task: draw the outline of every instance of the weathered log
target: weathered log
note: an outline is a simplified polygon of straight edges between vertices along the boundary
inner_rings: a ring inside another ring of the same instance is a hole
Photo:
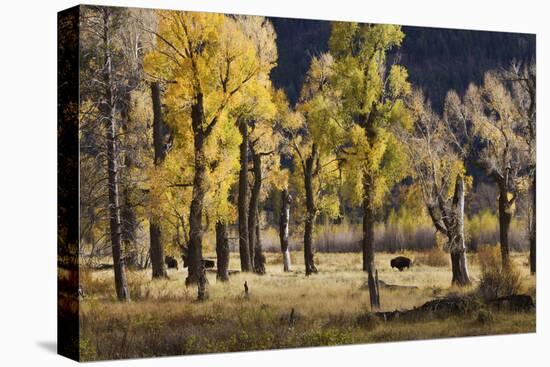
[[[414,319],[430,317],[437,317],[444,318],[454,315],[469,314],[482,308],[483,304],[479,299],[472,296],[466,296],[462,297],[444,297],[431,300],[418,307],[408,310],[401,310],[378,312],[373,314],[385,322],[394,320],[398,318]],[[493,307],[502,310],[517,312],[527,312],[535,309],[535,305],[531,296],[522,294],[496,298],[485,302],[485,306]]]
[[[487,304],[492,307],[502,310],[521,312],[525,312],[530,311],[535,309],[535,305],[533,300],[530,295],[521,294],[516,295],[512,295],[498,298],[488,301]]]

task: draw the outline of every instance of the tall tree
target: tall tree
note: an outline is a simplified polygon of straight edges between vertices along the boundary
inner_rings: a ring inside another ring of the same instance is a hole
[[[249,148],[252,163],[250,179],[252,185],[250,195],[248,210],[248,226],[249,234],[248,238],[250,254],[254,271],[259,274],[265,273],[265,259],[262,253],[261,239],[260,202],[267,197],[268,192],[274,187],[280,189],[286,183],[286,174],[281,170],[280,163],[280,158],[276,153],[278,152],[280,143],[280,136],[276,134],[273,127],[276,114],[260,118],[256,118],[250,125]],[[275,112],[275,106],[272,101],[270,92],[270,99],[264,102],[270,106],[270,111]]]
[[[130,299],[125,270],[125,264],[121,244],[121,210],[119,161],[120,157],[120,137],[122,101],[127,100],[127,95],[133,88],[128,78],[129,74],[121,45],[121,19],[128,15],[126,10],[106,7],[84,7],[81,16],[82,31],[81,88],[81,106],[84,111],[81,125],[85,139],[82,148],[84,153],[94,155],[100,160],[100,151],[104,151],[105,157],[103,169],[106,173],[107,209],[109,224],[109,232],[114,269],[115,286],[117,297],[120,301],[126,301]],[[100,126],[104,136],[99,136],[93,130],[94,126]]]
[[[193,136],[193,163],[192,196],[189,217],[189,239],[187,259],[189,270],[186,283],[196,283],[201,275],[202,261],[203,213],[207,184],[207,172],[206,145],[214,130],[221,120],[226,118],[228,108],[242,88],[257,74],[260,66],[253,44],[243,33],[235,19],[218,14],[171,11],[159,11],[159,23],[155,50],[146,57],[146,66],[153,75],[172,81],[166,92],[166,103],[172,112],[173,122],[177,129],[191,129]]]
[[[520,137],[527,121],[522,120],[517,106],[514,102],[510,89],[506,86],[504,81],[495,72],[489,72],[485,74],[483,85],[479,87],[471,85],[466,94],[463,102],[471,115],[476,137],[482,142],[483,146],[479,154],[478,160],[485,169],[487,173],[496,183],[498,190],[498,205],[499,229],[502,263],[506,266],[509,262],[509,237],[510,225],[515,209],[516,200],[519,194],[527,189],[525,174],[529,159],[526,141]]]
[[[339,205],[337,194],[339,161],[334,154],[342,140],[343,134],[342,126],[336,113],[338,101],[329,84],[329,80],[333,74],[333,57],[327,53],[313,58],[301,94],[296,116],[290,115],[284,129],[290,148],[293,152],[296,165],[295,173],[298,177],[302,188],[299,192],[298,201],[305,201],[304,226],[304,252],[305,274],[309,275],[318,272],[314,261],[313,246],[314,225],[318,213],[324,213],[332,217],[339,217]]]
[[[407,80],[408,74],[404,67],[394,64],[388,67],[387,52],[400,45],[404,37],[400,26],[334,22],[329,43],[330,52],[335,59],[335,70],[334,87],[342,98],[340,113],[347,125],[348,137],[348,144],[342,151],[346,159],[347,173],[346,177],[350,182],[352,195],[360,198],[363,210],[363,239],[362,243],[363,261],[363,270],[368,272],[368,280],[371,304],[374,309],[379,307],[378,288],[375,283],[374,238],[374,227],[376,211],[381,204],[383,197],[401,175],[403,171],[398,168],[401,161],[399,148],[390,126],[399,124],[406,120],[406,111],[402,98],[410,93],[410,86]]]
[[[414,128],[408,130],[402,129],[403,136],[401,140],[405,145],[409,163],[414,179],[435,229],[448,238],[446,248],[451,252],[452,278],[452,283],[459,285],[469,285],[470,281],[467,264],[464,230],[464,198],[465,192],[464,175],[465,169],[464,160],[467,154],[467,149],[461,144],[464,140],[452,126],[453,122],[442,118],[432,111],[430,104],[426,101],[422,92],[416,90],[408,100],[408,105]],[[447,98],[447,106],[453,106],[452,101],[457,95],[452,91]]]
[[[289,245],[289,234],[290,212],[290,206],[292,202],[292,198],[287,188],[286,188],[281,191],[281,206],[279,222],[279,235],[281,247],[281,251],[283,255],[283,269],[285,273],[291,271],[291,261]]]
[[[255,222],[255,215],[250,217],[250,206],[256,207],[257,203],[249,204],[249,181],[248,177],[249,167],[249,130],[256,120],[268,118],[273,114],[273,107],[270,103],[270,96],[269,92],[270,84],[269,73],[276,63],[277,57],[276,36],[271,22],[263,17],[251,16],[239,16],[237,20],[238,25],[247,38],[253,43],[260,65],[258,72],[247,86],[243,97],[233,112],[237,118],[237,123],[242,140],[240,146],[240,168],[239,175],[238,216],[239,246],[242,271],[251,271],[254,267],[254,244],[249,242],[250,237],[255,235],[255,228],[249,228],[249,222]],[[253,199],[258,193],[258,187],[255,187],[256,193],[251,195]],[[259,180],[256,185],[260,184]]]
[[[513,97],[519,113],[520,117],[523,121],[523,129],[519,130],[519,135],[524,139],[528,148],[527,165],[530,178],[531,202],[531,209],[529,225],[530,257],[530,269],[532,274],[536,274],[536,66],[534,62],[530,63],[513,62],[510,67],[502,72],[503,79],[511,83]]]
[[[153,109],[153,140],[154,162],[155,168],[159,168],[165,158],[167,149],[166,130],[163,120],[161,97],[161,87],[158,81],[151,82],[151,94]],[[153,278],[163,278],[167,277],[164,255],[164,248],[162,241],[160,218],[159,212],[157,208],[152,208],[150,219],[150,252]],[[152,205],[156,201],[152,200]]]

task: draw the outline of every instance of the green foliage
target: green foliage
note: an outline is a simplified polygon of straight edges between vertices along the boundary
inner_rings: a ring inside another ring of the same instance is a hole
[[[285,107],[281,127],[282,133],[286,138],[289,149],[295,163],[293,174],[290,180],[295,189],[296,202],[295,206],[299,209],[298,215],[302,218],[305,214],[301,208],[305,208],[305,191],[304,182],[306,175],[311,175],[314,195],[315,215],[323,213],[332,218],[340,217],[340,201],[338,195],[340,182],[339,169],[340,165],[336,153],[338,148],[343,142],[344,133],[341,122],[337,114],[340,101],[331,87],[330,80],[334,74],[334,61],[331,55],[324,54],[313,58],[302,89],[299,103],[294,112]],[[311,172],[307,172],[307,160],[312,161]]]
[[[235,208],[228,198],[231,189],[237,179],[240,137],[236,124],[238,118],[253,119],[258,122],[254,127],[258,144],[270,143],[268,130],[276,109],[271,100],[269,72],[276,62],[277,55],[274,32],[270,22],[260,17],[229,17],[219,14],[167,11],[158,11],[159,21],[155,49],[144,57],[145,70],[158,79],[170,81],[163,96],[167,111],[166,120],[174,134],[175,146],[167,157],[158,176],[165,184],[157,186],[164,197],[166,212],[177,212],[179,218],[187,218],[189,207],[181,208],[181,203],[190,203],[190,184],[193,180],[195,151],[189,142],[194,140],[195,128],[204,131],[207,139],[202,159],[206,160],[207,174],[205,186],[204,214],[213,221],[220,220],[234,221]],[[199,95],[204,98],[204,119],[198,127],[192,127],[191,106],[196,101]]]
[[[406,69],[402,66],[394,64],[387,68],[386,53],[393,48],[400,45],[404,37],[401,27],[390,25],[377,25],[335,22],[332,27],[332,32],[329,44],[331,53],[335,58],[335,72],[332,81],[333,87],[341,101],[338,112],[347,133],[345,139],[349,147],[343,150],[345,161],[343,168],[345,183],[344,191],[352,203],[358,204],[363,197],[363,180],[368,176],[374,184],[372,203],[376,207],[380,207],[385,196],[394,183],[406,175],[406,167],[403,154],[392,131],[397,126],[410,127],[410,121],[403,100],[411,91]]]

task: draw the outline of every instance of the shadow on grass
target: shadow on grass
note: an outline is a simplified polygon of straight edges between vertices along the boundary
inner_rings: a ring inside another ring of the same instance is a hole
[[[36,344],[40,347],[49,352],[55,354],[57,354],[57,342],[55,341],[37,341]]]

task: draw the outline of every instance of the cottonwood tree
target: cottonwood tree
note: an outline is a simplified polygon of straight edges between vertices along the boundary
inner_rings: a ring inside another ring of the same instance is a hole
[[[121,213],[121,239],[126,265],[131,268],[138,268],[144,265],[144,253],[138,243],[138,231],[141,225],[147,197],[143,189],[147,180],[145,173],[152,162],[149,136],[150,132],[149,127],[152,118],[152,114],[149,96],[149,85],[144,81],[143,68],[143,56],[149,44],[148,40],[149,34],[143,30],[143,24],[151,22],[152,18],[150,14],[142,9],[126,9],[126,19],[121,23],[119,33],[119,46],[125,80],[125,91],[122,95],[120,103],[120,130],[119,134],[120,166],[124,169],[120,169]]]
[[[310,275],[317,272],[314,260],[313,245],[314,223],[318,214],[322,212],[331,217],[339,217],[339,204],[337,193],[339,161],[335,155],[335,151],[343,136],[343,130],[336,114],[338,101],[330,87],[329,80],[333,73],[333,57],[327,53],[312,59],[310,68],[306,76],[297,111],[300,115],[289,116],[284,131],[288,141],[288,145],[294,154],[296,165],[294,173],[298,176],[301,183],[296,200],[298,206],[305,202],[304,225],[304,254],[305,274]]]
[[[153,139],[154,169],[160,169],[166,156],[168,144],[167,137],[167,129],[164,121],[161,95],[162,91],[160,81],[153,81],[151,84],[151,99],[153,110]],[[150,252],[153,278],[163,278],[167,277],[165,262],[165,256],[161,228],[161,214],[158,208],[158,198],[150,198],[151,212],[149,221],[150,243]],[[160,194],[154,188],[153,193]],[[151,183],[156,183],[153,179]]]
[[[236,209],[231,196],[231,191],[238,179],[239,161],[239,133],[234,120],[225,118],[220,121],[218,128],[214,131],[206,150],[206,157],[208,164],[208,172],[207,195],[205,196],[204,209],[209,223],[215,223],[214,228],[216,235],[217,279],[221,281],[229,281],[229,258],[228,225],[234,223]]]
[[[499,231],[502,261],[503,265],[509,264],[509,235],[510,225],[515,209],[516,200],[521,191],[526,191],[527,185],[525,174],[529,159],[529,149],[525,140],[521,138],[521,132],[526,128],[524,120],[520,118],[520,113],[510,90],[506,85],[504,80],[494,72],[489,72],[485,74],[483,85],[478,87],[473,85],[469,87],[463,100],[464,106],[470,115],[476,137],[482,144],[478,159],[479,163],[483,166],[489,176],[496,182],[499,194],[498,199]]]
[[[286,187],[281,192],[281,205],[279,221],[279,234],[281,249],[283,256],[283,269],[285,273],[291,271],[291,261],[289,245],[289,234],[290,212],[290,207],[292,203],[292,197]]]
[[[383,197],[397,180],[402,177],[404,171],[399,166],[402,162],[400,148],[392,132],[391,126],[405,123],[407,119],[403,98],[410,93],[407,70],[398,64],[388,65],[387,56],[388,51],[399,46],[404,37],[401,27],[392,25],[379,25],[333,22],[329,45],[330,52],[335,60],[335,75],[333,79],[334,87],[340,97],[341,103],[340,113],[342,121],[346,121],[347,143],[341,150],[341,156],[345,158],[344,175],[347,181],[348,193],[357,201],[361,202],[363,211],[363,239],[362,243],[363,263],[363,270],[368,272],[368,282],[372,308],[379,308],[379,295],[375,280],[376,271],[374,257],[374,227],[376,211],[381,205]]]
[[[120,168],[120,135],[123,116],[124,102],[128,100],[128,95],[134,87],[131,80],[128,60],[124,56],[123,33],[122,20],[128,16],[127,10],[107,7],[84,7],[81,16],[82,33],[81,48],[82,53],[81,62],[81,126],[83,138],[82,153],[94,156],[97,161],[103,163],[102,172],[106,173],[95,185],[105,187],[107,199],[105,203],[107,209],[105,213],[109,223],[109,233],[113,262],[116,294],[119,300],[126,301],[130,299],[126,276],[121,239],[122,234],[121,217]]]
[[[433,224],[437,230],[447,238],[446,248],[450,251],[452,270],[452,283],[463,286],[470,284],[467,262],[464,229],[464,209],[465,181],[464,177],[465,169],[464,160],[467,154],[467,149],[463,144],[464,139],[458,135],[458,131],[452,128],[449,123],[434,112],[421,91],[415,90],[408,100],[408,105],[413,124],[410,130],[400,129],[402,134],[400,141],[404,143],[415,183],[418,188]],[[452,98],[457,94],[450,94],[447,99]]]
[[[246,84],[256,76],[261,65],[256,54],[253,42],[243,33],[237,21],[233,18],[218,14],[171,11],[158,11],[159,22],[156,47],[146,58],[146,68],[150,74],[171,81],[165,94],[165,103],[172,112],[173,125],[177,130],[188,129],[192,130],[193,152],[193,164],[192,195],[189,216],[189,240],[187,258],[189,269],[187,283],[197,283],[202,272],[202,250],[204,203],[207,187],[207,173],[206,146],[208,141],[219,122],[226,117],[227,110],[234,98]]]
[[[253,260],[252,262],[254,271],[259,274],[265,273],[265,259],[262,252],[261,237],[261,218],[259,209],[259,205],[268,195],[270,191],[274,188],[279,190],[286,186],[287,180],[287,174],[286,170],[282,170],[280,164],[280,157],[278,153],[281,142],[280,136],[273,129],[275,116],[269,119],[256,119],[251,126],[249,140],[249,149],[252,162],[251,175],[252,186],[250,195],[248,217],[249,240],[250,255]]]
[[[238,203],[238,224],[241,271],[251,271],[254,267],[254,239],[250,242],[250,238],[255,236],[255,229],[249,227],[249,222],[255,223],[256,214],[249,215],[250,207],[257,207],[257,202],[249,205],[249,136],[251,127],[259,120],[271,119],[275,111],[271,101],[269,72],[275,66],[277,58],[276,35],[273,27],[270,21],[262,17],[252,16],[239,16],[237,20],[238,25],[247,38],[252,42],[259,62],[257,73],[245,87],[239,101],[232,112],[236,119],[241,137],[240,150],[240,161]],[[255,187],[252,194],[252,199],[257,198],[258,187]],[[261,179],[256,181],[256,185],[261,185]]]
[[[276,112],[276,107],[273,102],[270,89],[271,85],[268,79],[255,78],[243,88],[243,92],[230,113],[235,118],[241,139],[239,147],[238,213],[239,248],[242,272],[254,270],[254,265],[256,209],[258,205],[259,195],[261,188],[261,155],[273,155],[275,147],[270,140],[273,136],[271,129],[271,121]],[[257,148],[264,142],[269,145],[272,149]],[[255,137],[253,142],[251,137],[253,130]],[[257,175],[258,180],[254,180]],[[252,191],[250,188],[252,183]]]
[[[511,84],[513,99],[516,105],[523,127],[519,132],[519,136],[524,140],[527,145],[528,150],[527,155],[527,162],[528,174],[531,181],[530,185],[531,195],[531,208],[529,228],[530,254],[530,270],[533,275],[536,271],[536,64],[524,62],[512,62],[509,68],[502,71],[501,75],[503,79]]]

